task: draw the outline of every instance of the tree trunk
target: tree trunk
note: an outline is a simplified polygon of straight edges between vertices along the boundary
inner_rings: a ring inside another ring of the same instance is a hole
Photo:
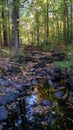
[[[36,15],[36,22],[37,26],[36,24],[37,28],[36,27],[37,30],[37,45],[39,45],[39,12],[37,10]]]
[[[11,45],[10,32],[10,14],[8,9],[8,44],[11,49]]]
[[[73,17],[72,19],[73,14],[72,10],[73,12],[73,7],[72,0],[71,1],[71,8],[70,6],[71,10],[70,11],[71,15],[70,22],[71,26],[70,35],[70,42],[72,43],[73,36],[72,33],[73,35],[72,29],[73,29],[72,25],[72,21]]]
[[[14,40],[14,44],[15,48],[14,47],[15,51],[15,55],[18,55],[19,53],[19,34],[17,33],[19,33],[18,29],[19,31],[18,26],[18,9],[17,5],[18,7],[17,3],[19,3],[18,0],[13,0],[13,29],[14,33],[13,31]]]
[[[67,44],[67,39],[66,26],[66,18],[64,16],[63,21],[63,33],[64,43]]]
[[[18,39],[18,44],[20,47],[19,40],[19,0],[17,0],[17,4],[18,2],[17,7],[17,27]]]
[[[3,47],[2,40],[2,29],[0,24],[0,46]]]
[[[48,12],[49,14],[48,10],[49,12],[49,4],[48,0],[46,0],[46,44],[50,43],[49,42],[49,24],[48,26],[49,22],[49,17]]]
[[[6,22],[5,24],[6,21],[4,11],[2,11],[2,16],[3,22],[2,26],[3,30],[3,41],[4,47],[7,47],[8,46],[7,33]]]
[[[70,36],[69,25],[68,10],[68,7],[66,3],[66,0],[64,0],[64,5],[65,7],[64,12],[65,10],[64,15],[64,16],[66,20],[66,21],[65,25],[66,23],[65,27],[66,25],[66,31],[65,29],[66,33],[66,40],[65,44],[68,44],[70,40]]]

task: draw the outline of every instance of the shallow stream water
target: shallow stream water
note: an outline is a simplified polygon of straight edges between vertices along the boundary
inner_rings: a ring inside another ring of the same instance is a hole
[[[31,94],[25,98],[26,106],[27,119],[28,121],[29,130],[49,130],[47,129],[52,130],[64,130],[62,129],[67,130],[73,130],[73,121],[72,106],[71,106],[73,101],[73,97],[72,99],[73,94],[72,91],[68,90],[65,86],[61,86],[60,88],[55,88],[55,87],[53,84],[51,87],[48,85],[48,81],[45,81],[44,84],[40,84],[40,85],[35,87]]]
[[[50,81],[46,80],[45,82],[37,86],[36,85],[32,91],[31,90],[31,89],[28,90],[26,96],[22,97],[22,98],[17,100],[11,107],[12,110],[11,110],[7,123],[8,123],[7,127],[3,126],[6,128],[0,130],[73,130],[73,111],[72,113],[73,107],[73,94],[72,90],[70,90],[64,86],[62,85],[63,81],[59,83],[55,82],[55,83],[50,85],[49,87],[48,82]]]

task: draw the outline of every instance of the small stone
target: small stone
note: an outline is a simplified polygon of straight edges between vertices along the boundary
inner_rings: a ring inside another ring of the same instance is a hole
[[[0,99],[0,105],[5,105],[10,103],[14,101],[19,97],[19,93],[12,92],[9,94],[7,94],[2,97],[2,99]]]
[[[1,106],[0,109],[0,121],[6,120],[8,117],[8,113],[7,109],[3,106]]]
[[[42,106],[47,106],[52,107],[52,101],[50,100],[42,100],[41,103]]]
[[[61,99],[64,93],[61,91],[57,92],[55,92],[55,97],[59,99]]]
[[[52,81],[49,79],[48,82],[48,84],[50,87],[54,85]]]

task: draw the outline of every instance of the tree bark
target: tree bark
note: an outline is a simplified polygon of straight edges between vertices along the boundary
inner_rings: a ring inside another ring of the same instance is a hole
[[[46,44],[50,43],[49,42],[49,17],[48,12],[49,14],[48,10],[49,12],[49,4],[48,0],[46,0]]]
[[[69,25],[68,10],[68,7],[66,3],[66,0],[64,0],[64,2],[65,10],[64,8],[65,13],[64,14],[65,20],[66,24],[65,22],[66,26],[65,24],[66,28],[66,31],[65,29],[66,33],[66,40],[65,44],[68,44],[70,40],[70,36]]]
[[[4,47],[7,47],[8,45],[7,33],[6,22],[5,24],[6,20],[5,18],[4,9],[2,12],[2,17],[3,21],[2,25],[3,31],[3,41]]]
[[[39,12],[37,10],[36,15],[36,22],[37,26],[36,24],[37,28],[36,26],[37,32],[37,45],[39,45]]]
[[[70,9],[71,7],[70,13],[71,11],[71,16],[70,20],[71,18],[70,22],[71,26],[70,35],[70,41],[72,44],[73,35],[71,34],[73,34],[72,29],[73,27],[72,26],[72,22],[73,16],[72,18],[73,14],[73,7],[72,0],[71,1],[71,5]]]
[[[2,29],[0,24],[0,46],[3,47],[2,40]]]
[[[19,0],[13,0],[13,29],[14,33],[13,31],[14,41],[14,45],[15,49],[14,47],[15,51],[15,55],[18,55],[19,53],[19,35],[18,22],[18,9],[17,5],[18,7],[17,3],[19,3]]]

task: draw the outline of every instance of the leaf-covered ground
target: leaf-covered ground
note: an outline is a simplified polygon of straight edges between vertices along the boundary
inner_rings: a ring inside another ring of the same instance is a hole
[[[24,129],[31,130],[59,130],[63,130],[61,129],[68,130],[72,130],[73,124],[73,116],[72,112],[73,108],[73,76],[70,72],[69,69],[65,69],[65,70],[58,68],[53,65],[53,61],[62,61],[66,59],[68,55],[64,52],[60,51],[54,51],[50,52],[46,51],[43,51],[40,49],[32,47],[26,47],[24,50],[24,55],[18,56],[19,57],[4,58],[0,58],[0,122],[2,122],[0,126],[0,129],[2,130],[7,128],[7,130],[14,130],[15,126],[15,130],[19,129],[20,130]],[[12,116],[12,113],[14,113],[14,116]],[[25,108],[25,110],[22,109]],[[14,122],[14,124],[11,123]],[[12,125],[7,125],[10,124]]]

